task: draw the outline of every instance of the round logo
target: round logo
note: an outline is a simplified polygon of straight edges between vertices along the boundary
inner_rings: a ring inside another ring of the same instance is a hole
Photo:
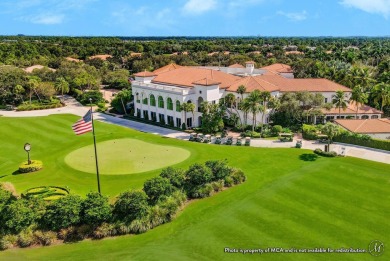
[[[383,254],[384,250],[384,243],[378,240],[374,240],[372,241],[371,241],[368,248],[368,252],[372,255],[375,256],[379,256]]]

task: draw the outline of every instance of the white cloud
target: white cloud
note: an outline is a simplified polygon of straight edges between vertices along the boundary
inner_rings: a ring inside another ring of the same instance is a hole
[[[217,1],[215,0],[188,0],[184,6],[183,7],[183,11],[185,14],[194,15],[199,15],[209,11],[215,9],[217,5]]]
[[[343,0],[339,3],[347,7],[351,7],[359,9],[369,13],[380,14],[384,16],[386,19],[390,14],[390,1],[388,0]]]
[[[65,17],[64,15],[60,14],[50,15],[52,14],[39,14],[41,15],[34,16],[27,19],[26,20],[31,22],[31,23],[48,25],[59,24],[61,24],[63,21]]]
[[[301,12],[287,12],[287,13],[282,11],[278,11],[277,14],[283,16],[287,17],[290,21],[296,21],[294,22],[301,21],[302,21],[306,19],[307,17],[307,13],[305,10]]]

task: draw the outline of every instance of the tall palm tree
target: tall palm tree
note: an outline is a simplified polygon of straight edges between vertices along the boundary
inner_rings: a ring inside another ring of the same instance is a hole
[[[69,88],[69,84],[63,77],[59,77],[58,79],[57,77],[55,84],[55,90],[56,88],[57,92],[60,92],[62,97],[63,97],[64,93],[68,93],[70,89]]]
[[[260,94],[262,101],[263,99],[263,107],[262,118],[261,133],[263,133],[264,119],[265,114],[267,111],[268,101],[269,101],[271,97],[271,93],[267,91],[261,92],[261,96]]]
[[[334,96],[333,94],[332,101],[333,105],[337,107],[339,110],[339,120],[341,116],[341,108],[345,111],[348,105],[347,102],[344,91],[340,90],[338,90]]]
[[[241,108],[240,108],[243,113],[243,117],[244,119],[242,126],[243,131],[245,126],[246,126],[248,118],[248,113],[250,110],[250,105],[247,99],[244,99],[241,104]]]
[[[383,108],[388,105],[390,105],[390,84],[384,83],[382,82],[374,86],[373,91],[374,102],[378,105],[380,104],[380,108],[382,112],[383,110]]]
[[[241,101],[243,101],[243,95],[246,91],[246,87],[244,85],[240,85],[237,90],[236,92],[241,95]]]
[[[340,127],[335,124],[328,122],[321,128],[321,132],[326,135],[327,135],[328,139],[328,149],[330,149],[330,144],[333,138],[339,134],[341,130]]]
[[[252,131],[254,131],[256,126],[256,117],[259,112],[264,112],[264,108],[262,105],[261,92],[258,90],[254,90],[254,91],[250,93],[248,97],[246,98],[249,104],[250,110],[252,113]]]
[[[356,105],[356,120],[359,109],[359,105],[365,104],[368,100],[368,95],[360,85],[358,85],[354,87],[352,93],[350,100],[354,102]]]
[[[192,112],[193,117],[192,118],[192,122],[194,122],[194,115],[195,105],[192,103],[186,103],[186,102],[181,105],[181,110],[184,111],[184,115],[185,117],[184,121],[186,128],[188,128],[187,123],[187,114],[188,112]]]
[[[231,110],[232,113],[232,109],[234,104],[236,100],[236,98],[233,93],[229,93],[225,96],[224,100],[225,98],[225,102]]]

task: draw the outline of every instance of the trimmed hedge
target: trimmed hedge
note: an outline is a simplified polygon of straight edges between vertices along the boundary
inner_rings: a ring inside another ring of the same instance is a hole
[[[312,125],[308,125],[304,124],[302,128],[303,132],[302,135],[304,139],[309,140],[316,140],[318,138],[317,135],[318,130],[318,126]]]
[[[321,156],[328,157],[336,157],[337,155],[337,153],[333,151],[329,152],[322,151],[322,150],[318,148],[314,150],[314,153]]]
[[[43,164],[42,161],[36,160],[31,160],[31,164],[28,164],[28,161],[23,162],[19,167],[19,172],[22,173],[28,173],[32,172],[37,171],[43,168]]]
[[[334,141],[337,142],[352,144],[367,147],[383,150],[390,151],[390,140],[386,140],[374,139],[367,135],[363,135],[350,133],[347,132],[333,138]]]

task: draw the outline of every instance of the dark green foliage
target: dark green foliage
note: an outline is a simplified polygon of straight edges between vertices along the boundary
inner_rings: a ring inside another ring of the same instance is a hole
[[[339,142],[357,145],[367,147],[384,150],[390,151],[390,141],[388,140],[381,140],[372,138],[368,135],[364,135],[356,134],[348,132],[344,132],[339,135],[335,136],[333,140],[337,142]]]
[[[52,244],[57,238],[57,234],[55,232],[51,231],[44,231],[38,230],[33,233],[33,234],[36,239],[40,244],[44,246],[48,246]]]
[[[274,125],[273,127],[272,125],[271,132],[275,135],[277,135],[283,131],[283,127],[280,125]]]
[[[111,207],[108,201],[108,198],[99,194],[98,192],[92,192],[87,195],[86,199],[82,201],[81,208],[81,219],[82,223],[95,226],[107,221],[111,219]]]
[[[244,182],[245,182],[246,178],[246,177],[242,170],[238,169],[234,169],[232,172],[231,177],[233,180],[234,184],[240,184]]]
[[[186,178],[186,187],[190,190],[194,187],[201,185],[203,185],[211,181],[213,176],[213,175],[210,169],[204,165],[196,163],[196,164],[191,165],[185,174]]]
[[[51,204],[47,206],[46,212],[42,218],[42,224],[47,228],[51,230],[57,231],[63,228],[67,228],[67,227],[79,224],[81,220],[80,217],[81,210],[82,200],[79,196],[73,195],[69,195],[59,199]]]
[[[131,90],[129,89],[125,89],[117,93],[113,100],[111,101],[111,105],[115,110],[116,111],[122,114],[125,113],[124,108],[125,107],[126,109],[126,104],[130,102],[132,97]]]
[[[170,181],[171,184],[177,188],[182,188],[184,184],[185,176],[184,170],[180,169],[177,169],[170,167],[163,169],[160,174],[161,177],[166,178]]]
[[[211,184],[209,183],[204,185],[198,186],[194,188],[190,191],[189,196],[192,198],[201,198],[210,197],[214,192],[214,186]]]
[[[303,130],[303,138],[309,140],[316,140],[317,138],[317,132],[320,130],[314,125],[308,125],[304,124],[302,128]]]
[[[145,181],[143,189],[147,195],[148,195],[150,204],[153,205],[158,201],[168,196],[173,192],[174,188],[171,184],[169,179],[159,176]]]
[[[10,202],[3,209],[0,215],[0,223],[2,224],[1,229],[7,232],[16,234],[25,229],[35,222],[35,221],[39,219],[42,213],[43,203],[37,199],[21,199],[19,200],[14,200]]]
[[[128,224],[132,222],[133,220],[138,219],[145,217],[148,211],[148,203],[147,201],[148,197],[144,191],[137,191],[133,190],[131,191],[127,191],[120,194],[117,200],[114,205],[113,215],[116,220],[120,220]]]
[[[28,247],[37,243],[39,243],[38,242],[32,231],[33,230],[28,229],[23,231],[18,235],[18,238],[17,243],[20,247],[25,248],[23,247]]]
[[[225,160],[216,160],[212,161],[206,161],[205,164],[212,172],[213,176],[211,180],[215,181],[218,180],[222,180],[226,177],[230,175],[232,172],[231,168],[227,165],[227,161]]]
[[[91,90],[83,93],[80,98],[80,102],[85,105],[89,105],[90,103],[90,99],[92,99],[92,104],[96,104],[104,102],[103,95],[100,91]]]

